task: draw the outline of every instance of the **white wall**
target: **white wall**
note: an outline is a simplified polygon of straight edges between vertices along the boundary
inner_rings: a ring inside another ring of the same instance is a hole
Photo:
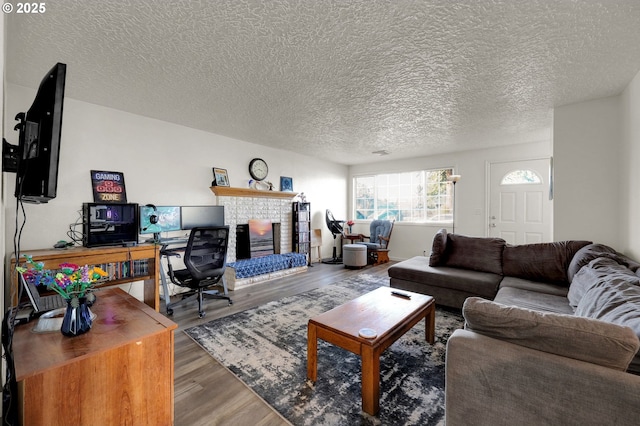
[[[618,248],[621,244],[619,229],[621,225],[619,221],[622,213],[620,189],[621,178],[621,104],[619,95],[600,99],[563,106],[556,108],[554,114],[554,126],[553,149],[555,177],[554,196],[554,239],[559,240],[578,239],[589,240]]]
[[[67,233],[69,225],[77,221],[82,203],[93,201],[90,177],[90,169],[124,172],[128,202],[163,205],[187,205],[216,204],[216,198],[210,189],[213,166],[227,169],[232,187],[248,187],[248,164],[253,157],[262,157],[270,165],[268,179],[279,188],[279,176],[293,177],[294,192],[304,191],[313,209],[312,226],[323,230],[323,256],[328,257],[331,253],[331,236],[324,223],[324,209],[329,208],[340,213],[346,212],[346,191],[347,167],[315,158],[253,144],[72,99],[67,96],[64,107],[61,154],[57,198],[44,205],[25,205],[27,221],[22,237],[21,252],[41,248],[48,248],[61,239],[68,240]],[[5,89],[6,107],[4,116],[6,129],[13,129],[13,118],[17,112],[27,110],[35,95],[35,90],[9,84]],[[6,235],[12,236],[14,231],[15,199],[12,194],[16,175],[4,174],[5,212],[4,220]],[[18,143],[18,132],[8,131],[5,136],[13,145]],[[7,255],[13,253],[12,238],[8,238],[4,245]],[[67,91],[73,81],[67,81]]]
[[[5,55],[4,42],[5,34],[4,25],[5,17],[0,18],[0,68],[2,77],[2,81],[0,85],[0,100],[3,100],[0,104],[0,112],[4,113],[4,97],[5,75],[4,71],[5,67]],[[6,279],[4,267],[0,272],[0,283],[2,286],[3,291],[0,291],[0,306],[3,310],[3,316],[5,311],[5,299],[9,297],[8,290],[4,284]],[[0,251],[2,255],[1,258],[5,260],[5,239],[6,239],[4,227],[0,227]],[[2,367],[0,373],[2,376],[1,384],[5,384],[5,373],[6,365],[3,357],[2,362]],[[0,190],[0,211],[3,211],[5,202],[4,197],[4,193]],[[0,188],[2,188],[4,180],[4,173],[0,173]],[[0,124],[0,133],[4,135],[4,123],[3,120]]]
[[[621,96],[622,143],[620,153],[619,191],[620,195],[620,212],[621,212],[619,229],[620,241],[618,250],[624,252],[635,259],[640,259],[640,166],[640,122],[640,73],[638,73],[625,90]]]
[[[396,172],[448,167],[453,167],[456,173],[461,174],[461,179],[456,185],[456,233],[478,236],[486,236],[488,229],[486,198],[486,172],[488,162],[509,161],[546,157],[551,155],[551,144],[549,140],[532,143],[489,149],[453,153],[449,154],[352,166],[350,168],[350,178],[362,174]],[[405,259],[425,253],[429,254],[434,234],[442,227],[447,227],[450,232],[452,227],[437,225],[395,223],[390,244],[390,258],[397,260]],[[356,224],[354,232],[368,234],[368,224]],[[349,195],[349,220],[353,215],[350,187]]]

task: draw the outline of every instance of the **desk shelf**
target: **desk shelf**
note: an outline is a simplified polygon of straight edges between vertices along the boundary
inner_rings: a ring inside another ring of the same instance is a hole
[[[105,287],[137,281],[144,281],[144,302],[158,312],[160,307],[159,290],[159,272],[160,268],[159,255],[159,246],[151,244],[143,244],[138,246],[128,247],[96,247],[92,248],[80,247],[75,247],[67,249],[54,249],[26,250],[21,253],[33,256],[33,260],[37,262],[43,262],[46,269],[57,269],[61,263],[73,263],[81,266],[86,265],[92,266],[106,264],[141,260],[146,261],[148,268],[146,272],[138,275],[115,279],[99,284],[98,287]],[[18,288],[18,278],[15,269],[16,260],[14,255],[11,260],[11,282],[13,290]],[[13,294],[18,294],[17,290]]]

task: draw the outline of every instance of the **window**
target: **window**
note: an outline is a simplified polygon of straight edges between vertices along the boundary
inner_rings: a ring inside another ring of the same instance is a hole
[[[399,222],[429,222],[452,221],[453,190],[451,182],[447,181],[447,177],[454,173],[452,168],[442,169],[360,176],[354,178],[354,215],[357,220],[367,220],[382,219],[395,220]]]
[[[543,182],[539,175],[535,172],[531,170],[516,170],[508,173],[503,177],[501,181],[501,185],[531,184],[539,184]]]

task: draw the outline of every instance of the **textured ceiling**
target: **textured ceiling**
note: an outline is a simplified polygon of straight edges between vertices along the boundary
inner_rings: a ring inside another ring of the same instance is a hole
[[[188,1],[116,0],[104,1],[57,0],[46,3],[47,11],[41,15],[6,14],[6,79],[10,83],[34,88],[54,62],[68,63],[66,96],[251,142],[351,164],[542,140],[551,137],[552,107],[620,93],[640,68],[640,0],[615,1],[560,0],[460,1],[360,0]],[[392,155],[378,158],[370,152],[387,149]]]

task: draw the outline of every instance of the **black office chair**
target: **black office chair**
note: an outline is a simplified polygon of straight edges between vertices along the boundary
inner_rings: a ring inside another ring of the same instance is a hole
[[[171,281],[177,285],[190,288],[191,291],[184,293],[181,300],[167,305],[167,314],[172,316],[174,307],[196,299],[198,300],[198,311],[200,319],[206,316],[202,306],[203,297],[215,299],[223,299],[228,301],[230,306],[233,302],[229,296],[224,276],[226,265],[226,255],[228,243],[229,231],[229,226],[213,226],[211,227],[197,227],[192,229],[189,238],[184,254],[184,263],[187,269],[173,270],[170,259],[171,256],[180,256],[176,251],[170,251],[166,253],[168,261],[168,270]],[[224,293],[220,294],[219,290],[207,291],[210,287],[222,285]]]
[[[333,244],[332,258],[324,259],[321,263],[328,264],[342,264],[343,262],[341,252],[339,256],[337,252],[336,240],[338,235],[342,235],[343,231],[342,223],[346,222],[343,220],[335,220],[331,211],[327,208],[325,217],[326,223],[328,228],[332,234],[334,239]]]

